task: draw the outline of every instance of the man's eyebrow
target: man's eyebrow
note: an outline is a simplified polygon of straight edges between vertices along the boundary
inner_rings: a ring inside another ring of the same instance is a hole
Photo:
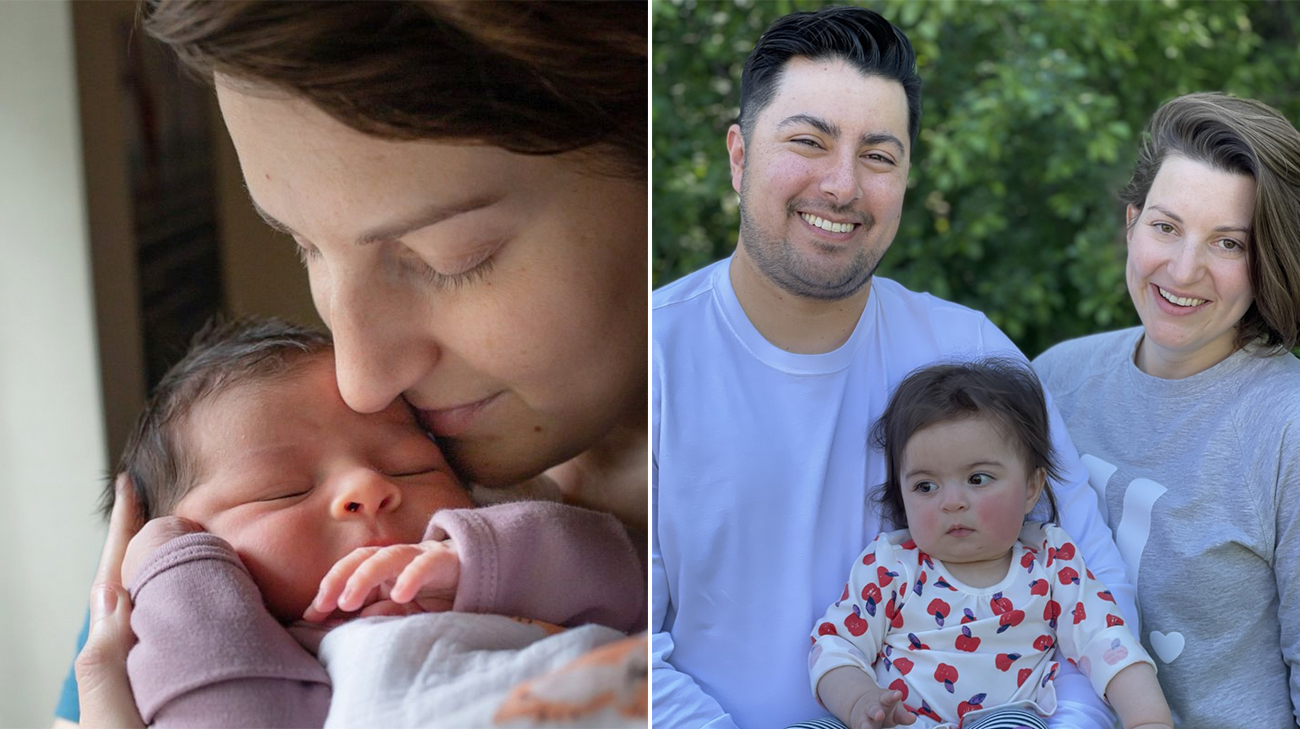
[[[790,126],[802,124],[810,126],[827,135],[833,138],[839,138],[841,132],[840,128],[836,125],[818,117],[807,114],[795,114],[781,121],[777,126],[778,130]]]
[[[1249,235],[1250,231],[1249,225],[1244,226],[1230,225],[1221,225],[1213,228],[1211,232],[1222,233],[1234,232]],[[1158,211],[1180,225],[1184,224],[1183,219],[1175,213],[1163,207],[1153,204],[1151,208]]]
[[[355,242],[363,246],[381,242],[397,240],[406,235],[459,215],[491,206],[504,199],[505,193],[488,193],[453,204],[433,204],[408,217],[376,227],[359,235]],[[292,228],[276,219],[268,213],[250,196],[253,207],[268,225],[275,230],[297,237],[298,235]]]
[[[900,155],[906,154],[906,148],[899,138],[891,134],[882,132],[865,134],[860,138],[859,147],[871,147],[886,144],[891,145],[896,147]]]

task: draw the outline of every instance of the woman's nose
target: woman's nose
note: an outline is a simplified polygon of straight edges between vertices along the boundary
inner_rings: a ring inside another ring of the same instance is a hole
[[[401,503],[401,491],[396,485],[381,473],[369,468],[356,468],[340,477],[339,487],[330,505],[330,514],[335,519],[356,518],[372,518],[383,512],[395,510]]]
[[[429,327],[430,320],[417,315],[428,311],[427,302],[412,299],[417,296],[396,286],[383,286],[354,274],[345,273],[332,281],[326,322],[333,335],[337,382],[342,399],[354,411],[365,413],[382,411],[404,392],[417,386],[433,368],[439,359],[439,348]]]
[[[1169,271],[1175,283],[1185,284],[1192,283],[1199,279],[1203,270],[1201,258],[1201,246],[1190,240],[1183,240],[1173,252],[1169,265]]]

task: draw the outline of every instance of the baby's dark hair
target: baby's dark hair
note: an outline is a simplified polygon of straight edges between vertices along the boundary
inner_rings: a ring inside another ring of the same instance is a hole
[[[1053,451],[1045,396],[1038,378],[1025,362],[1010,358],[990,357],[973,361],[937,364],[912,371],[896,388],[883,414],[871,429],[871,443],[885,454],[887,478],[874,497],[883,517],[898,527],[907,527],[900,470],[905,446],[918,431],[940,423],[976,418],[988,420],[1007,437],[1015,440],[1031,472],[1041,467],[1048,479],[1061,480]],[[1056,522],[1058,517],[1055,500],[1048,482],[1043,489],[1049,508],[1048,521]]]
[[[195,336],[186,355],[168,370],[153,391],[128,439],[115,474],[127,473],[131,478],[143,520],[170,514],[201,477],[185,432],[186,423],[196,407],[237,385],[269,382],[295,371],[290,366],[306,356],[329,352],[333,348],[330,334],[272,318],[243,318],[209,321]],[[108,481],[100,505],[105,516],[111,512],[114,499],[113,480]]]

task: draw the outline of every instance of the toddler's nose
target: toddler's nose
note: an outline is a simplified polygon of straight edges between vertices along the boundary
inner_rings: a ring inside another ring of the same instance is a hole
[[[381,512],[395,509],[400,503],[400,489],[381,473],[369,468],[356,470],[344,476],[338,492],[331,504],[331,514],[336,518],[346,518],[352,516],[374,516]]]

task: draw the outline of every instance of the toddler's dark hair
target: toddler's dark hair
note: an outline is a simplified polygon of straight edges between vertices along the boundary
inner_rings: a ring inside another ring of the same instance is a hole
[[[1049,480],[1060,480],[1060,472],[1053,452],[1045,397],[1039,379],[1026,363],[1012,358],[991,357],[972,361],[937,364],[912,371],[896,388],[884,412],[871,429],[871,443],[885,454],[888,480],[879,487],[875,499],[884,518],[901,528],[907,526],[900,473],[903,453],[907,443],[918,431],[939,423],[976,418],[988,420],[1008,438],[1014,438],[1031,471],[1041,467]],[[1050,511],[1048,521],[1056,522],[1058,517],[1055,500],[1049,483],[1043,488]]]
[[[272,318],[242,318],[225,321],[217,319],[210,321],[194,336],[187,354],[166,373],[155,388],[128,439],[115,474],[127,473],[132,481],[142,517],[146,520],[169,514],[200,478],[185,432],[187,420],[197,406],[236,385],[270,382],[292,371],[289,366],[304,357],[332,350],[330,334]],[[100,500],[103,514],[110,514],[114,500],[113,479],[109,481]]]

